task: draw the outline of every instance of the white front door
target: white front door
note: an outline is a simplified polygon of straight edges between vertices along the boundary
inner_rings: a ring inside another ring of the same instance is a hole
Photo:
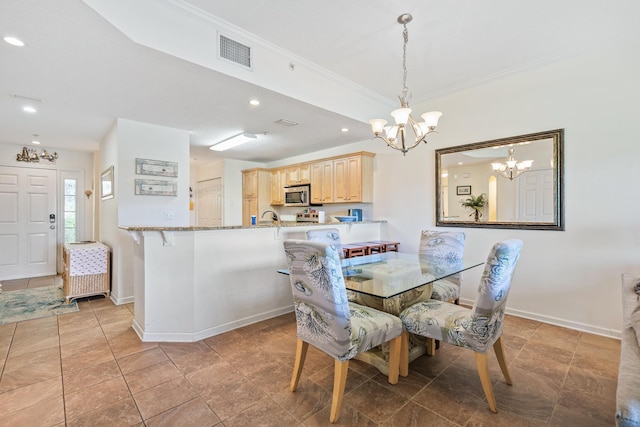
[[[56,170],[0,166],[0,280],[52,275],[56,275],[56,229],[58,221],[56,206]]]
[[[198,207],[198,220],[197,225],[207,227],[218,227],[222,226],[222,205],[223,201],[222,190],[222,183],[221,177],[209,180],[198,182],[198,195],[197,199]]]

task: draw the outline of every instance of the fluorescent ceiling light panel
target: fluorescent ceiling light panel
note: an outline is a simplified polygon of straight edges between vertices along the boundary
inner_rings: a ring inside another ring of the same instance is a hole
[[[233,148],[250,141],[257,139],[256,135],[248,133],[241,133],[218,143],[210,147],[211,150],[218,151],[222,151]]]

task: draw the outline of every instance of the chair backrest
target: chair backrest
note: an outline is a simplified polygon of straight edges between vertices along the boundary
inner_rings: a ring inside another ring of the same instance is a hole
[[[465,232],[446,231],[422,230],[419,248],[419,254],[452,261],[450,263],[456,263],[463,259],[464,254]]]
[[[461,263],[464,256],[465,238],[466,236],[464,232],[452,231],[444,231],[422,230],[419,248],[419,254],[443,261],[447,264],[451,265]],[[447,278],[447,279],[460,285],[462,274],[458,273]]]
[[[340,258],[344,258],[344,252],[343,254],[341,239],[339,230],[336,228],[325,228],[321,229],[315,229],[306,231],[306,236],[307,240],[327,243],[333,246],[339,254]]]
[[[476,299],[472,310],[470,327],[465,330],[466,343],[474,350],[484,352],[495,342],[502,332],[504,313],[513,275],[523,244],[522,240],[514,239],[509,239],[497,243],[493,246],[488,256],[480,282]]]
[[[336,250],[331,244],[306,240],[284,240],[284,247],[290,274],[290,281],[293,295],[297,325],[297,334],[298,338],[315,346],[335,358],[343,360],[349,351],[351,327],[349,304],[342,272],[340,259]]]

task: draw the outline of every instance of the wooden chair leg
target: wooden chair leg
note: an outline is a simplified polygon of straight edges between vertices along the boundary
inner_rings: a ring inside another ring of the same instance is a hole
[[[339,417],[346,383],[349,361],[340,362],[340,361],[336,359],[334,365],[335,366],[333,392],[330,416],[330,423],[336,423]]]
[[[404,377],[408,376],[409,352],[409,334],[407,331],[403,330],[401,337],[401,347],[399,365],[399,375]]]
[[[290,391],[295,392],[300,378],[307,352],[308,348],[308,343],[299,339],[297,339],[296,357],[295,360],[293,373],[290,385]]]
[[[497,407],[495,397],[493,391],[489,372],[488,361],[487,353],[482,353],[474,352],[477,369],[483,389],[491,411],[497,414]]]
[[[389,358],[388,363],[389,371],[388,382],[391,384],[397,384],[398,382],[402,343],[402,336],[400,335],[394,339],[389,341]],[[408,355],[407,358],[408,361]]]
[[[501,337],[499,337],[493,346],[498,362],[506,381],[507,385],[512,385],[513,383],[509,373],[508,367],[506,361],[504,350],[502,343]]]
[[[436,340],[432,338],[426,338],[426,343],[427,355],[429,356],[433,356],[435,355],[436,345]]]

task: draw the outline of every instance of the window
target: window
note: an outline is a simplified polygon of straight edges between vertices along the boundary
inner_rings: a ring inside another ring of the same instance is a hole
[[[63,211],[64,225],[64,242],[73,242],[77,241],[77,226],[78,204],[77,179],[64,178],[64,207]]]

